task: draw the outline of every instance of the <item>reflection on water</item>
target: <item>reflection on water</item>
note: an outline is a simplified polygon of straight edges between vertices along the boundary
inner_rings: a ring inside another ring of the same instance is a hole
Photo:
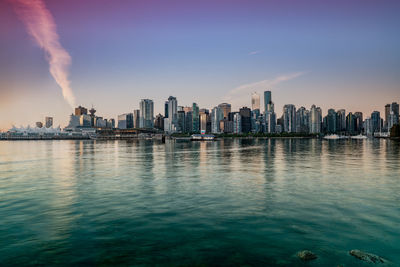
[[[400,264],[400,158],[400,143],[387,140],[337,140],[295,139],[226,139],[213,142],[173,142],[161,143],[143,140],[131,141],[48,141],[0,142],[0,262],[5,265],[70,264],[99,265],[107,264],[150,265],[248,265],[299,266],[305,265],[294,256],[298,250],[311,249],[320,256],[312,265],[320,266],[346,264],[350,266],[364,266],[346,252],[355,248],[373,252]]]

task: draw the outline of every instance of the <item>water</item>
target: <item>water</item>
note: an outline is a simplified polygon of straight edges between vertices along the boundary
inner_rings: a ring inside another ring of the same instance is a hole
[[[395,265],[400,265],[400,143],[387,140],[318,140],[298,139],[236,140],[209,142],[169,142],[165,144],[149,141],[32,141],[0,142],[0,265],[150,265],[303,266],[370,266],[348,255],[349,249],[359,249],[377,254],[389,260]],[[295,257],[296,251],[310,249],[320,257],[316,260],[305,264]]]

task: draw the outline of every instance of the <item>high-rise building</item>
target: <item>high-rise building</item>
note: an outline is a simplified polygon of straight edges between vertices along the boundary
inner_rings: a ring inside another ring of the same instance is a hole
[[[257,109],[260,110],[260,95],[255,92],[253,94],[252,92],[251,98],[252,108],[250,109],[255,110]]]
[[[231,104],[226,103],[222,103],[217,106],[222,110],[223,115],[224,116],[222,117],[227,119],[229,115],[229,114],[231,111]]]
[[[140,110],[134,110],[133,113],[133,128],[138,128],[142,127],[140,125],[141,118],[140,114]]]
[[[170,96],[168,99],[167,103],[168,109],[168,117],[164,119],[164,130],[171,133],[176,131],[178,127],[177,126],[177,107],[178,105],[176,97]]]
[[[224,119],[224,114],[221,108],[219,106],[213,108],[211,114],[211,132],[214,133],[220,133],[220,121]]]
[[[264,91],[264,110],[265,112],[270,111],[270,107],[268,106],[272,103],[271,92],[272,91]]]
[[[92,127],[92,120],[91,116],[86,114],[83,114],[79,116],[80,120],[80,127],[86,128],[91,127]]]
[[[263,117],[261,120],[260,116],[261,118],[260,110],[258,109],[253,109],[255,110],[251,110],[251,132],[256,133],[262,132],[263,130]]]
[[[160,130],[164,130],[164,118],[161,114],[157,114],[159,115],[156,115],[154,122],[154,126],[155,128]]]
[[[199,112],[199,129],[201,133],[209,133],[211,130],[208,125],[210,120],[209,111],[206,109],[201,109]]]
[[[186,127],[185,122],[185,113],[182,107],[178,112],[177,110],[177,118],[176,131],[179,132],[185,132]]]
[[[53,125],[53,117],[45,117],[45,127],[47,128],[51,128]]]
[[[332,134],[337,132],[337,115],[334,109],[329,109],[326,118],[326,126],[325,124],[326,129],[325,129],[327,133]]]
[[[118,128],[121,129],[129,129],[133,128],[133,113],[126,113],[124,114],[118,115]]]
[[[186,133],[190,133],[193,132],[192,127],[193,113],[190,109],[190,111],[185,112],[185,131]]]
[[[309,131],[309,111],[304,107],[300,107],[296,112],[296,132],[301,133],[308,133]]]
[[[239,113],[241,117],[241,125],[242,127],[241,132],[244,133],[249,133],[251,130],[251,109],[246,107],[242,107],[239,111]]]
[[[373,111],[371,114],[372,133],[379,132],[380,132],[381,128],[380,126],[381,122],[380,113],[379,111]]]
[[[390,109],[391,105],[390,104],[386,104],[385,107],[385,121],[384,123],[385,127],[383,127],[387,130],[389,123]]]
[[[399,123],[399,104],[395,102],[394,101],[391,105],[390,103],[390,110],[388,120],[388,125],[387,130],[390,131],[390,130],[393,126],[394,125]]]
[[[358,133],[362,133],[363,131],[363,116],[362,112],[356,112],[354,113],[355,121],[355,131]]]
[[[233,121],[231,121],[226,118],[224,118],[224,119],[220,121],[220,132],[225,133],[232,133],[233,131]]]
[[[200,127],[199,106],[195,103],[193,103],[192,108],[192,128],[191,132],[198,133],[200,131]]]
[[[242,117],[239,112],[234,112],[233,115],[233,132],[237,134],[238,134],[242,133]]]
[[[76,108],[75,109],[75,116],[87,115],[87,109],[81,106],[80,106]]]
[[[164,118],[168,118],[168,101],[165,101],[164,110]]]
[[[309,118],[310,126],[310,133],[316,134],[321,132],[322,113],[322,112],[320,108],[315,106],[316,105],[312,105],[310,111],[310,120]]]
[[[148,99],[142,99],[140,103],[140,128],[153,128],[154,118],[154,105],[152,100]]]
[[[338,110],[336,114],[337,114],[337,118],[336,120],[337,124],[336,128],[337,132],[339,132],[344,133],[346,130],[346,117],[345,110],[343,109],[339,109],[341,110]]]
[[[286,132],[291,133],[296,132],[296,109],[294,105],[290,104],[286,104],[283,108],[283,131]]]
[[[350,111],[346,117],[346,131],[351,134],[355,134],[356,132],[356,121],[354,114],[351,112]]]

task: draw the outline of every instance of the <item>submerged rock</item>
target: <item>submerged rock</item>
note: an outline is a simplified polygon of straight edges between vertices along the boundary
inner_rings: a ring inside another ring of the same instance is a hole
[[[358,250],[352,250],[348,253],[356,258],[370,263],[384,263],[387,261],[379,256],[373,254]]]
[[[297,253],[297,257],[304,261],[306,261],[313,260],[317,258],[317,255],[312,252],[307,250],[302,250],[304,251],[300,251]]]

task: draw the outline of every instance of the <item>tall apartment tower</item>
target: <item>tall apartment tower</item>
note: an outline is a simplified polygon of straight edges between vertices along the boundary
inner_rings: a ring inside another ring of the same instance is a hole
[[[140,103],[140,128],[153,128],[154,124],[154,105],[152,100],[148,99],[142,99]]]
[[[226,103],[222,103],[217,106],[222,110],[223,116],[223,118],[228,119],[229,114],[231,111],[231,104]]]
[[[291,133],[296,132],[296,109],[294,105],[290,104],[286,104],[283,108],[283,127],[284,132],[286,132]]]
[[[260,110],[260,97],[255,91],[253,94],[252,92],[251,101],[252,106],[251,109],[254,110],[258,110],[256,109]]]
[[[264,110],[265,112],[270,111],[270,106],[272,102],[271,93],[271,91],[264,91]]]

